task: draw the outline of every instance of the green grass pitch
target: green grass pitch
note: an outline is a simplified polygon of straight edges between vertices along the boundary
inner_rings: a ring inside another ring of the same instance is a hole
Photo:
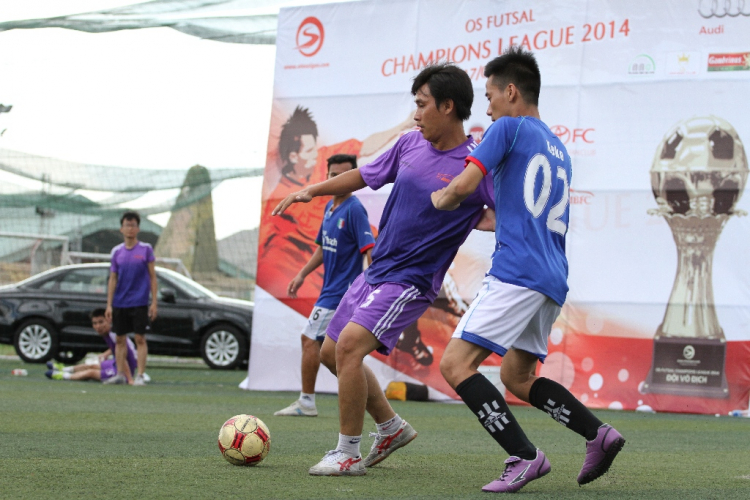
[[[239,498],[245,499],[414,498],[429,499],[488,498],[480,487],[500,475],[506,456],[462,404],[395,402],[393,407],[419,431],[419,438],[361,477],[310,477],[306,471],[337,443],[337,398],[331,395],[318,395],[319,418],[273,417],[273,412],[294,401],[295,393],[247,392],[236,388],[245,373],[213,371],[199,365],[152,364],[148,370],[154,382],[146,387],[106,386],[93,382],[50,381],[44,377],[45,367],[0,359],[0,498],[58,499]],[[553,468],[549,475],[528,485],[519,493],[523,498],[736,499],[750,499],[750,419],[726,417],[598,411],[598,416],[621,431],[628,441],[606,476],[581,488],[575,480],[584,456],[584,441],[536,409],[512,407],[532,441],[547,453]],[[270,427],[272,442],[270,454],[258,467],[233,467],[221,457],[215,440],[223,421],[238,413],[253,413]],[[368,451],[372,440],[365,434],[375,429],[368,416],[362,450]],[[12,368],[26,367],[28,377],[11,376]]]

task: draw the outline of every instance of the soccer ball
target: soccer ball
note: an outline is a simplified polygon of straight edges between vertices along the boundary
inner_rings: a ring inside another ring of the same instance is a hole
[[[218,438],[218,446],[224,458],[233,465],[239,465],[254,466],[261,462],[267,455],[270,449],[270,433],[267,426],[259,419],[251,415],[241,414],[233,417],[226,421],[221,427]]]

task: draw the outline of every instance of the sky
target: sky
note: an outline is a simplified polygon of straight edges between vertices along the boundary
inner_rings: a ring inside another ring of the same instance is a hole
[[[272,103],[275,46],[222,43],[199,39],[168,28],[156,28],[95,34],[52,28],[0,32],[0,104],[13,105],[12,112],[0,114],[0,147],[69,161],[138,168],[186,169],[198,163],[208,168],[257,168],[264,167]],[[225,181],[213,191],[216,239],[259,225],[261,177]],[[21,2],[0,2],[0,22],[77,13],[133,4],[135,0],[25,0]],[[139,201],[144,206],[159,198],[176,194],[164,192]],[[169,213],[150,217],[165,226]],[[278,8],[264,8],[256,13],[278,12]],[[302,0],[293,4],[319,3]],[[104,194],[88,193],[95,198]]]

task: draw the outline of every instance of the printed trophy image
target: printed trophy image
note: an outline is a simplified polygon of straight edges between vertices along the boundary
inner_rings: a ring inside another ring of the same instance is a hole
[[[715,116],[692,118],[679,123],[665,136],[657,150],[650,173],[652,189],[658,205],[657,209],[649,210],[650,214],[664,217],[672,232],[677,249],[677,273],[663,320],[655,333],[652,366],[644,385],[644,392],[700,397],[729,398],[725,372],[726,340],[715,310],[712,280],[713,255],[720,233],[731,216],[746,214],[734,209],[745,186],[748,174],[747,156],[739,136],[729,123]]]

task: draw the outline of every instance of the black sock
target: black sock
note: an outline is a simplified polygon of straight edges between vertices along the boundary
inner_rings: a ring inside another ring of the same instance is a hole
[[[596,438],[598,429],[603,423],[572,394],[560,384],[549,379],[540,377],[532,385],[529,395],[529,402],[535,407],[546,412],[556,421],[590,441]]]
[[[478,373],[466,379],[456,387],[456,391],[462,399],[476,416],[487,431],[509,455],[518,457],[525,460],[533,460],[536,456],[536,448],[528,439],[508,407],[499,390],[486,378]]]

